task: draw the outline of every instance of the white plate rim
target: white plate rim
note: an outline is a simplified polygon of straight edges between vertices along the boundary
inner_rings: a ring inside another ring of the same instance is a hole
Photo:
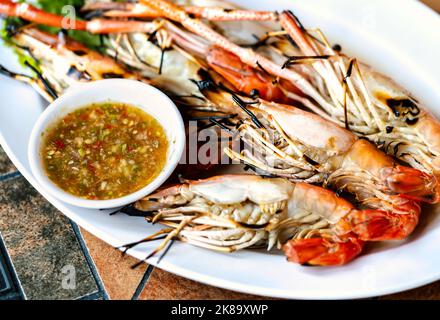
[[[287,292],[283,289],[280,290],[237,283],[233,281],[223,280],[220,281],[215,277],[210,276],[167,263],[165,260],[160,263],[160,268],[164,270],[189,279],[222,288],[244,293],[281,298],[306,299],[353,299],[364,298],[389,294],[404,291],[425,285],[440,279],[440,268],[437,273],[427,277],[420,277],[413,281],[409,281],[403,284],[392,286],[382,289],[378,289],[368,292],[349,293],[343,294],[339,293],[331,294],[328,292],[321,294],[317,292],[311,295],[304,295],[295,290],[291,292]],[[61,202],[51,196],[44,190],[39,185],[11,150],[0,129],[0,143],[6,153],[13,163],[30,184],[52,204],[70,219],[88,231],[111,245],[120,242],[110,235],[102,233],[99,229],[78,216]],[[424,7],[426,13],[433,14],[432,10],[415,0],[407,0],[408,4],[411,3]],[[149,264],[156,266],[158,260],[148,260]],[[440,17],[438,20],[440,26]]]

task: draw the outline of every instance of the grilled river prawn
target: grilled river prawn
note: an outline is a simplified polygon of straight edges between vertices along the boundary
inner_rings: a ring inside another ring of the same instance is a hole
[[[426,175],[422,175],[416,170],[411,171],[407,168],[403,169],[405,167],[398,167],[400,171],[398,177],[405,177],[405,171],[410,175],[406,178],[413,178],[408,180],[413,182],[415,177],[417,177],[416,182],[413,187],[414,187],[412,191],[412,189],[407,192],[403,192],[419,200],[424,200],[430,202],[436,202],[438,199],[438,195],[436,192],[436,183],[434,179]],[[194,23],[193,27],[197,29],[198,27],[203,26],[197,21],[187,17],[186,13],[182,13],[180,9],[172,6],[164,2],[160,1],[152,1],[148,3],[152,5],[156,3],[158,7],[163,8],[160,10],[166,10],[161,12],[168,17],[171,13],[167,11],[174,9],[179,19],[183,19],[184,18],[187,23]],[[326,122],[325,126],[331,127],[333,131],[339,133],[344,132],[342,140],[341,145],[337,146],[337,148],[350,148],[352,144],[356,137],[350,135],[349,133],[342,130],[339,131],[332,127],[330,123]],[[219,54],[213,54],[214,57],[210,60],[208,58],[210,66],[219,65],[226,65],[227,62],[230,61],[230,57],[227,55],[222,55],[220,50]],[[176,41],[180,44],[184,43],[182,39],[189,41],[186,36],[186,35],[180,32],[176,31],[172,34],[174,39],[180,39]],[[233,85],[234,81],[236,74],[227,70],[222,72],[222,76],[225,76]],[[330,136],[325,138],[317,140],[317,144],[315,147],[319,148],[328,147],[323,145],[323,140],[326,144],[327,139],[337,139],[337,137]],[[259,75],[255,73],[252,73],[254,69],[248,69],[247,72],[248,78],[258,78]],[[241,60],[239,61],[233,61],[239,65],[235,69],[242,67],[246,71],[246,64]],[[55,24],[54,20],[58,19],[58,23],[61,24],[62,17],[56,18],[55,14],[50,16],[51,21]],[[262,62],[267,63],[268,66],[272,66],[272,62],[265,59],[257,61],[260,66]],[[284,131],[292,131],[292,129],[287,127],[289,124],[284,124],[281,126]],[[293,107],[286,107],[286,114],[292,113]],[[223,38],[219,34],[218,37],[213,37],[221,42]],[[380,177],[383,181],[379,181],[382,185],[388,178]],[[22,16],[21,11],[16,9],[14,12]],[[305,113],[303,119],[308,119],[309,114]],[[205,29],[202,27],[200,27],[208,33],[211,33],[210,29]],[[301,141],[306,144],[309,143],[306,138],[305,141]],[[314,118],[315,122],[319,123],[318,118]],[[423,191],[418,192],[414,193],[414,190],[421,190]],[[268,79],[264,79],[260,82],[264,83]],[[6,3],[13,6],[8,0]],[[250,56],[254,57],[254,54],[250,53]],[[29,15],[24,15],[26,19]],[[160,26],[160,22],[156,22],[156,26],[158,23]],[[228,51],[233,51],[229,47]],[[266,108],[266,112],[271,108]],[[272,114],[270,118],[275,118]],[[356,145],[360,145],[362,143],[356,143]],[[313,160],[313,155],[309,158]],[[361,166],[360,171],[364,170]],[[247,50],[245,51],[249,53],[251,51]],[[315,139],[311,135],[310,138]],[[392,162],[388,161],[388,165]],[[275,105],[272,103],[272,108]],[[369,149],[374,150],[374,147]],[[319,160],[321,159],[315,159],[314,161]],[[320,169],[321,173],[324,170]],[[390,190],[385,190],[386,193]],[[183,21],[177,20],[181,23]],[[365,171],[369,172],[366,168]],[[301,177],[297,176],[296,179]],[[399,181],[399,182],[404,179],[400,179]],[[239,82],[237,79],[235,82]],[[392,171],[390,168],[388,171]],[[338,176],[336,173],[334,176]],[[123,33],[124,29],[121,30]],[[173,17],[177,19],[174,15]],[[329,153],[332,155],[332,152]],[[310,168],[310,165],[307,167]],[[30,8],[29,6],[26,8]],[[12,4],[15,5],[19,4]],[[220,49],[225,50],[227,49]],[[170,30],[176,30],[175,29]],[[268,105],[268,103],[265,104]],[[426,194],[423,193],[426,192]]]
[[[367,240],[378,239],[401,239],[408,235],[417,224],[420,207],[409,198],[419,201],[434,202],[438,201],[438,187],[434,178],[411,169],[395,165],[392,160],[383,156],[371,145],[350,135],[328,122],[295,108],[268,102],[262,99],[247,101],[247,97],[227,93],[226,100],[223,93],[217,94],[201,90],[207,98],[202,103],[208,102],[210,108],[219,110],[226,105],[229,113],[239,111],[238,130],[244,139],[254,144],[264,155],[262,169],[269,173],[270,164],[275,163],[277,168],[273,174],[287,177],[295,181],[326,182],[337,189],[346,189],[355,193],[366,206],[385,209],[378,215],[375,210],[364,210],[361,221],[387,221],[386,226],[392,225],[389,221],[400,222],[395,229],[396,235],[385,238],[371,237]],[[282,87],[282,91],[276,84],[268,85],[273,79],[263,66],[252,67],[243,63],[239,57],[220,47],[208,47],[207,65],[219,73],[233,85],[244,84],[239,90],[245,92],[257,88],[257,95],[266,96],[285,102],[299,99],[306,106],[304,99],[305,95],[293,84],[286,94],[286,83]],[[206,67],[186,52],[173,47],[173,42],[182,48],[189,49],[187,36],[170,23],[157,21],[149,25],[154,27],[153,33],[157,39],[160,51],[164,49],[174,49],[185,58],[186,64],[183,69],[195,82],[185,81],[184,87],[190,92],[201,87],[205,89],[209,87],[209,82],[202,79],[197,71]],[[175,89],[170,91],[179,92],[178,88],[169,84],[170,74],[157,75],[158,70],[139,58],[141,50],[132,51],[133,47],[123,35],[111,36],[117,44],[124,40],[126,50],[130,51],[143,75],[148,74],[156,75],[155,82],[161,75],[163,80],[154,84],[162,88]],[[316,141],[307,130],[300,138],[296,137],[292,124],[284,123],[280,127],[281,119],[284,115],[278,111],[285,108],[287,116],[307,121],[305,126],[299,121],[301,128],[308,128],[309,120],[318,127],[326,128],[329,135]],[[125,62],[120,46],[114,46],[115,50],[112,55]],[[272,143],[268,138],[267,131],[272,131],[279,142]],[[191,40],[189,44],[196,51],[200,49],[197,41]],[[314,246],[322,248],[324,242],[314,239]],[[200,99],[191,94],[190,100],[199,103]],[[148,41],[148,35],[136,33],[136,35]],[[231,70],[223,68],[231,62],[235,67]],[[253,159],[246,157],[245,161],[253,166]],[[246,72],[242,74],[234,72],[241,68]],[[177,87],[181,87],[182,83],[177,83]],[[335,148],[335,138],[338,142]],[[136,77],[139,73],[133,72]],[[278,117],[273,115],[278,112]],[[265,92],[264,88],[270,89]]]
[[[309,56],[328,55],[332,58],[325,61],[319,61],[309,66],[311,77],[316,77],[322,80],[324,92],[328,95],[335,91],[339,103],[334,103],[338,108],[332,112],[326,111],[337,123],[381,146],[389,153],[414,167],[435,174],[440,174],[440,122],[425,110],[410,94],[391,79],[375,71],[370,67],[333,49],[328,43],[323,34],[318,29],[318,38],[311,37],[295,16],[290,12],[283,12],[280,16],[281,25],[298,46],[299,50],[297,54]],[[344,109],[349,109],[349,116]]]
[[[249,123],[243,122],[238,128],[242,137],[262,151],[263,159],[257,159],[245,154],[239,155],[227,150],[229,155],[270,173],[290,178],[295,181],[324,182],[337,188],[350,190],[364,203],[374,207],[387,206],[394,211],[402,205],[403,198],[394,196],[401,194],[412,199],[434,203],[438,201],[438,185],[434,178],[415,170],[396,165],[390,158],[386,158],[372,146],[363,140],[357,141],[355,136],[320,118],[289,106],[278,105],[261,100],[257,105],[253,101],[251,107],[259,113],[260,121],[268,124],[269,128],[281,144],[281,148],[265,141],[265,132],[261,132],[261,123]],[[235,96],[224,99],[224,95],[210,93],[207,100],[212,108],[221,109],[225,106],[229,106],[227,112],[232,113],[230,106],[237,103],[243,107],[241,99]],[[253,69],[246,69],[246,65],[239,60],[234,59],[235,68],[246,70],[246,76],[243,80],[256,79],[262,85],[267,81]],[[196,78],[196,64],[189,59],[183,60],[185,67],[179,69],[175,72]],[[220,53],[209,59],[209,65],[227,65],[231,57]],[[241,81],[236,72],[226,69],[220,73],[233,83]],[[163,84],[169,88],[173,74],[166,74],[162,81],[154,80],[159,87]],[[304,128],[304,132],[296,131],[291,123],[286,123],[283,117],[295,120],[298,125]],[[183,83],[189,84],[189,91],[198,87],[190,81],[179,81],[180,88]],[[179,45],[185,35],[176,31]],[[146,51],[147,56],[154,52],[154,48]],[[320,130],[328,135],[316,136]],[[313,128],[318,131],[310,130],[310,123],[314,124]],[[143,71],[150,70],[148,66]],[[201,82],[194,81],[200,86]]]
[[[295,46],[286,47],[286,40],[281,50],[283,55],[289,56],[283,65],[279,65],[265,56],[248,49],[241,48],[210,28],[202,22],[193,18],[194,14],[166,1],[160,0],[147,1],[141,0],[137,7],[149,8],[159,16],[177,21],[190,31],[200,36],[212,44],[235,55],[244,63],[253,68],[259,68],[274,76],[291,82],[306,98],[287,92],[289,96],[302,103],[306,101],[305,106],[324,117],[328,118],[383,147],[385,151],[416,168],[438,175],[440,168],[440,122],[419,106],[416,100],[405,90],[388,78],[380,74],[333,49],[318,29],[317,37],[311,35],[291,12],[276,13],[260,12],[233,15],[229,10],[220,11],[215,8],[205,8],[199,12],[213,12],[212,16],[205,14],[204,18],[215,20],[244,19],[265,21],[270,20],[279,20],[287,35],[295,42]],[[284,32],[274,32],[278,36]],[[304,68],[308,74],[304,76]]]
[[[270,250],[274,245],[282,246],[289,260],[302,264],[321,265],[337,265],[347,263],[361,252],[364,242],[405,238],[417,224],[420,208],[417,204],[413,206],[410,213],[396,217],[382,210],[357,210],[347,201],[328,190],[305,183],[293,183],[281,178],[264,178],[253,175],[225,175],[197,181],[188,181],[182,184],[167,188],[138,201],[133,208],[125,209],[126,213],[146,216],[147,221],[160,223],[170,228],[158,233],[167,235],[164,241],[152,254],[158,253],[172,239],[177,239],[191,244],[218,251],[230,252],[255,246],[266,246]],[[155,239],[156,234],[126,247]]]
[[[307,252],[313,249],[308,247],[306,252],[301,246],[307,245],[308,240],[304,238],[289,242],[286,246],[290,260],[302,263],[329,265],[346,263],[360,253],[363,243],[356,235],[346,236],[340,235],[337,240],[326,236],[328,239],[317,242],[319,238],[314,238],[313,243],[315,247],[314,252],[319,252],[319,255],[313,256]],[[58,62],[63,57],[63,66],[67,63],[71,63],[71,55],[65,55],[65,45],[56,45],[59,38],[42,32],[35,29],[27,28],[14,36],[14,41],[20,41],[20,45],[27,45],[30,52],[37,58],[45,57],[45,60],[40,61],[39,66],[45,70],[44,75],[50,79],[54,76],[58,75],[53,68],[53,62],[51,58]],[[245,231],[241,239],[235,239],[243,232],[240,230],[230,230],[231,224],[223,230],[220,225],[212,226],[209,233],[208,239],[213,234],[213,239],[207,240],[207,244],[202,241],[199,245],[211,248],[216,248],[212,243],[221,238],[226,236],[222,243],[229,247],[223,250],[236,250],[250,246],[254,243],[269,241],[269,237],[265,226],[262,230],[257,231],[255,235],[251,232]],[[295,228],[299,232],[298,227],[292,227],[296,224],[301,223],[304,236],[311,235],[311,229],[321,227],[322,231],[318,232],[315,236],[322,236],[326,235],[326,231],[323,226],[327,225],[326,219],[305,213],[299,213],[292,222],[286,223],[286,227]],[[197,234],[182,227],[181,234],[178,227],[174,233],[170,233],[170,238],[175,234],[183,240],[193,244],[197,242],[200,237],[203,239],[203,232]],[[60,94],[73,82],[79,79],[68,77],[68,80],[64,80],[60,85],[55,85],[61,81],[51,82]],[[163,219],[156,216],[155,221],[163,222],[165,225],[172,226],[172,220],[167,222],[168,217],[165,213],[161,211],[160,215],[166,215]],[[257,177],[244,177],[242,182],[239,177],[231,178],[237,182],[246,184],[248,179],[262,179]],[[146,208],[147,204],[152,202],[144,200],[135,206],[137,207]],[[269,205],[262,205],[263,210],[273,211]],[[250,224],[252,220],[248,219],[249,225],[243,224],[244,228],[251,230]],[[204,222],[201,218],[193,221],[196,223],[203,222],[203,224],[209,224],[209,222]],[[272,245],[276,242],[275,233],[272,237]],[[316,188],[326,195],[326,191],[320,188]],[[341,199],[340,202],[345,203],[349,206],[348,202]],[[73,43],[69,43],[69,48],[72,48]],[[331,253],[326,253],[325,249],[333,252]],[[290,235],[285,236],[287,241]],[[86,72],[89,69],[81,69]],[[188,231],[189,233],[187,237],[185,236]],[[62,70],[66,71],[66,66]],[[179,188],[179,193],[183,190]],[[166,201],[170,201],[169,196]],[[418,217],[417,212],[414,217]],[[216,228],[221,228],[218,230],[213,230]],[[235,246],[230,244],[235,242]],[[80,49],[78,46],[74,49]],[[63,72],[62,75],[68,75]],[[178,191],[175,188],[171,190]],[[260,220],[256,221],[257,225]],[[191,216],[187,219],[191,220]],[[245,242],[241,242],[244,238]]]
[[[169,28],[170,32],[176,34],[173,38],[177,44],[186,49],[192,49],[198,53],[206,54],[208,64],[243,92],[243,86],[249,84],[246,88],[255,87],[259,95],[268,96],[278,99],[283,99],[284,88],[282,93],[272,90],[270,79],[262,75],[258,68],[266,72],[274,74],[283,79],[292,81],[295,88],[307,94],[313,94],[314,89],[308,86],[307,81],[301,74],[285,68],[278,69],[273,62],[248,50],[242,49],[207,27],[201,22],[191,18],[177,7],[164,1],[154,0],[144,4],[151,6],[160,11],[162,15],[179,22],[189,30],[203,37],[216,45],[207,51],[202,42],[179,32],[173,28]],[[368,177],[367,181],[374,181],[375,187],[379,184],[383,186],[391,181],[385,172],[399,178],[398,184],[407,179],[409,188],[405,190],[405,184],[383,187],[380,192],[400,194],[404,193],[420,200],[432,203],[437,202],[439,197],[436,179],[406,167],[396,165],[392,159],[385,157],[369,144],[364,141],[359,141],[354,144],[358,150],[363,150],[360,154],[368,156],[364,162],[351,168],[342,168],[338,171],[335,167],[330,170],[332,174],[330,181],[338,181],[337,185],[354,191],[362,201],[367,202],[373,205],[378,195],[376,191],[370,193],[372,188],[367,188],[368,192],[364,192],[365,183],[363,179]],[[296,94],[292,98],[300,101],[303,105],[317,111],[315,107]],[[355,136],[345,130],[343,142],[356,140]],[[330,135],[322,140],[318,138],[317,143],[324,142],[317,148],[326,148],[324,141],[337,138]],[[293,132],[292,125],[284,122],[280,129]],[[424,191],[415,196],[414,190],[420,190],[427,187],[425,196],[420,196]],[[314,139],[315,133],[307,136],[303,142],[307,143]],[[292,113],[293,108],[285,106],[287,115]],[[363,193],[374,194],[374,197],[361,195]],[[287,97],[292,97],[292,90],[290,89]],[[351,142],[343,146],[350,149]],[[328,121],[325,126],[334,127]],[[300,124],[307,128],[306,122]],[[319,159],[318,163],[322,164],[323,159]],[[310,118],[304,114],[303,119]],[[255,165],[252,161],[248,161],[249,164]],[[264,167],[266,163],[264,163],[258,167]],[[327,156],[333,156],[330,151]],[[241,74],[236,70],[243,70]],[[240,62],[235,58],[240,57]],[[270,119],[275,119],[272,114]],[[292,163],[287,166],[292,168]],[[364,168],[363,164],[370,167]],[[223,52],[229,51],[229,55]],[[358,154],[354,152],[357,159]],[[281,169],[278,173],[284,172]],[[281,114],[279,109],[277,114]],[[332,120],[327,115],[327,119]],[[321,169],[321,173],[326,171]],[[251,108],[256,106],[252,104]]]
[[[142,1],[136,4],[125,4],[119,6],[132,7],[114,11],[103,9],[103,13],[112,12],[112,16],[126,17],[126,13],[141,9],[148,12],[147,18],[160,17],[179,22],[185,28],[197,35],[210,45],[228,52],[250,67],[274,76],[277,82],[276,91],[283,91],[284,95],[298,102],[323,117],[331,120],[382,147],[385,151],[416,168],[438,175],[440,168],[440,122],[419,106],[416,100],[407,92],[388,78],[382,75],[333,49],[319,30],[315,31],[317,36],[310,34],[291,12],[274,13],[237,10],[221,10],[217,7],[208,7],[196,9],[192,7],[182,8],[163,0]],[[217,21],[234,20],[280,21],[285,31],[269,32],[257,45],[264,48],[268,37],[289,37],[295,42],[294,46],[283,40],[271,45],[271,54],[262,54],[247,48],[238,46],[196,18],[196,16]],[[68,23],[66,27],[98,33],[127,32],[157,32],[158,28],[157,23],[141,21],[126,21],[94,18],[91,22],[77,21]],[[26,4],[17,4],[7,0],[1,0],[0,5],[0,12],[7,15],[18,16],[31,21],[60,26],[63,20],[34,8]],[[267,100],[277,100],[278,95],[268,95],[262,90],[261,97]],[[110,7],[108,3],[101,4],[97,3],[88,7]],[[195,45],[187,35],[183,39],[190,45]],[[162,20],[162,27],[170,27],[168,22]],[[242,89],[241,83],[235,83],[238,89]],[[180,35],[172,35],[175,39],[179,39]],[[284,58],[284,63],[279,63],[280,58]],[[273,51],[278,51],[276,59]]]
[[[414,200],[435,203],[439,200],[439,188],[435,178],[418,170],[398,165],[390,158],[386,156],[365,140],[358,140],[356,136],[332,123],[314,115],[288,105],[280,105],[262,100],[250,100],[223,90],[220,85],[203,76],[206,72],[196,72],[196,65],[189,60],[191,67],[187,69],[190,73],[184,74],[194,81],[207,101],[208,107],[218,111],[239,115],[236,129],[243,140],[252,146],[252,150],[260,151],[256,156],[245,150],[241,155],[230,149],[225,151],[232,159],[238,159],[251,166],[260,169],[267,174],[284,177],[296,181],[304,181],[318,183],[324,183],[337,189],[345,189],[356,195],[363,203],[376,208],[385,206],[391,211],[399,212],[407,201],[404,197],[408,197]],[[269,92],[272,96],[276,95],[285,102],[288,98],[278,89],[271,85],[270,78],[255,69],[248,69],[246,65],[221,49],[214,48],[209,51],[207,61],[211,67],[232,84],[240,83],[242,87],[257,88],[259,94]],[[160,50],[151,45],[145,45],[144,50],[140,49],[137,53],[146,59],[157,60]],[[185,81],[189,85],[188,92],[194,96],[199,95],[190,81]],[[252,120],[239,106],[246,109],[258,121]],[[122,44],[118,50],[128,50]],[[192,104],[200,103],[200,99],[195,99]],[[171,76],[165,72],[164,80]],[[182,41],[177,40],[177,45],[182,45]],[[226,66],[223,70],[217,66]],[[241,69],[243,73],[236,72]]]
[[[148,80],[139,74],[134,72],[128,71],[122,67],[112,59],[97,52],[89,49],[80,43],[65,37],[59,37],[42,31],[36,28],[30,27],[26,27],[16,31],[10,40],[14,45],[17,50],[20,50],[32,60],[36,62],[41,71],[34,68],[39,77],[35,79],[29,77],[24,79],[19,75],[14,74],[3,67],[0,72],[26,82],[30,82],[43,96],[46,100],[51,101],[70,87],[89,81],[112,78],[125,78],[148,82]]]
[[[416,169],[400,165],[369,142],[340,127],[332,122],[311,113],[289,105],[284,105],[259,99],[249,99],[223,89],[212,80],[212,84],[202,88],[202,92],[222,111],[237,113],[235,126],[231,127],[249,147],[239,152],[229,148],[225,149],[226,154],[233,159],[239,160],[269,175],[283,177],[296,182],[322,183],[339,191],[345,190],[355,195],[358,201],[372,208],[385,208],[391,212],[404,213],[406,205],[409,201],[419,201],[429,203],[437,203],[440,199],[440,187],[435,177]]]

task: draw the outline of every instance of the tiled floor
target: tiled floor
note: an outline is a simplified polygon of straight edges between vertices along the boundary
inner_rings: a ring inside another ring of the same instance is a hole
[[[47,202],[31,187],[23,177],[18,176],[0,182],[0,228],[4,243],[15,268],[18,277],[23,287],[23,291],[28,299],[75,299],[97,291],[98,289],[71,225],[70,221]],[[63,287],[64,280],[68,281],[69,272],[74,272],[74,279]]]
[[[130,268],[138,261],[129,256],[123,257],[120,251],[113,248],[84,230],[81,230],[83,237],[95,264],[96,268],[110,299],[131,299],[135,296],[140,295],[136,291],[141,283],[144,276],[147,270],[147,265],[142,265],[135,269]]]
[[[0,298],[55,299],[259,299],[260,297],[252,296],[204,285],[146,265],[134,269],[130,268],[136,261],[130,257],[122,257],[121,253],[72,223],[36,192],[17,171],[0,146],[0,240],[6,247],[8,254],[3,258],[10,262],[12,281],[18,288]],[[380,299],[440,299],[440,281],[433,284],[405,292],[377,298]],[[427,3],[440,11],[440,0],[422,0]]]
[[[11,260],[15,273],[21,284],[23,296],[28,299],[76,299],[98,293],[100,289],[78,240],[74,227],[70,221],[50,204],[18,173],[8,159],[4,152],[0,149],[0,232],[8,254],[7,258]]]

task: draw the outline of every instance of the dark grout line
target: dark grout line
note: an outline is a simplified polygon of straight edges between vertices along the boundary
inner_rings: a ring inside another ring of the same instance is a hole
[[[5,181],[11,179],[13,179],[19,176],[21,176],[21,173],[19,171],[15,171],[15,172],[8,173],[1,175],[0,176],[0,182]]]
[[[94,293],[90,295],[96,294],[100,294],[104,300],[109,300],[109,298],[104,286],[93,261],[93,260],[90,255],[87,247],[84,241],[83,237],[79,228],[77,224],[70,220],[69,220],[71,224],[73,230],[75,234],[82,251],[86,259],[86,261],[93,276],[96,284],[97,285],[99,290],[98,293]]]
[[[11,293],[9,293],[5,295],[0,296],[0,301],[13,300],[24,300],[24,298],[19,294],[15,292]]]
[[[147,269],[144,274],[140,282],[133,295],[131,300],[137,300],[144,289],[148,280],[149,279],[151,274],[154,269],[154,266],[150,265],[148,265]]]
[[[100,299],[109,300],[103,295],[105,295],[104,293],[99,291],[100,292],[97,292],[81,297],[75,300],[96,300]]]
[[[2,234],[0,230],[0,251],[4,253],[2,256],[6,267],[9,271],[14,291],[7,294],[3,296],[0,300],[5,299],[26,300],[26,296],[24,292],[23,288],[19,279],[12,260],[7,249],[7,248]]]

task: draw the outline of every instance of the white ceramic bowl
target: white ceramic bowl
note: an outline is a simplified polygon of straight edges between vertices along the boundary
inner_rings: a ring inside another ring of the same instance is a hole
[[[159,187],[172,173],[181,158],[184,149],[185,139],[185,131],[183,121],[179,111],[172,101],[161,91],[147,84],[138,81],[123,79],[109,79],[82,84],[75,88],[68,91],[48,106],[38,119],[33,128],[28,147],[28,155],[31,169],[34,176],[37,180],[50,194],[67,203],[80,207],[98,209],[113,208],[129,204],[149,194]],[[48,178],[43,167],[40,154],[42,137],[47,127],[74,110],[92,103],[100,103],[109,101],[130,104],[145,111],[158,120],[165,130],[169,145],[166,164],[161,172],[156,178],[143,188],[133,193],[120,198],[105,200],[89,200],[75,196],[64,191]]]

